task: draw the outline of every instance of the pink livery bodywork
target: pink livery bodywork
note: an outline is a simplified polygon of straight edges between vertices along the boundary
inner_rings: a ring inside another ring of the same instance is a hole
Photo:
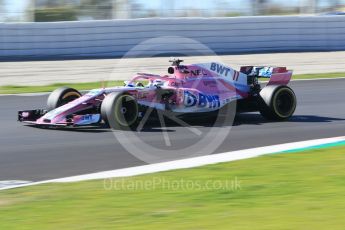
[[[98,108],[100,107],[103,100],[107,95],[113,92],[124,92],[135,97],[139,105],[150,107],[160,110],[167,110],[178,113],[194,113],[214,111],[235,100],[245,99],[253,95],[253,84],[255,84],[254,78],[269,78],[268,86],[273,84],[285,85],[289,83],[292,75],[292,71],[288,71],[285,67],[263,67],[247,66],[241,67],[240,71],[235,70],[230,67],[220,63],[215,62],[186,65],[174,65],[168,68],[169,75],[157,75],[141,73],[136,75],[122,87],[101,88],[92,90],[79,98],[57,108],[47,112],[37,119],[25,119],[30,116],[23,111],[19,116],[20,121],[26,122],[39,125],[86,125],[101,122],[101,117]],[[172,93],[168,99],[156,96],[163,91]],[[90,114],[84,114],[79,111],[94,109],[95,112]],[[134,84],[139,81],[145,81],[149,83],[146,86]]]

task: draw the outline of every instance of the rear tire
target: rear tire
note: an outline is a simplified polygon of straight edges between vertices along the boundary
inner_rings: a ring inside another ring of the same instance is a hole
[[[290,118],[293,114],[295,110],[297,102],[296,103],[296,98],[295,94],[292,89],[287,86],[275,85],[269,85],[264,88],[260,91],[259,106],[259,110],[262,116],[270,120],[286,120]]]
[[[75,89],[66,87],[60,87],[62,88],[55,89],[49,96],[47,100],[47,110],[49,111],[68,103],[80,97],[81,97],[81,93]]]
[[[112,129],[129,130],[133,129],[137,124],[139,111],[138,104],[136,100],[133,96],[119,92],[113,92],[105,97],[102,103],[101,108],[101,114],[102,118]]]

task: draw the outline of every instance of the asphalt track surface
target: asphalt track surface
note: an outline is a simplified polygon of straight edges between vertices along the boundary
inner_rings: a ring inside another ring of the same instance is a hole
[[[63,130],[57,130],[41,129],[24,125],[16,121],[17,110],[44,107],[47,96],[0,96],[1,115],[0,124],[0,180],[19,180],[38,181],[128,167],[147,164],[129,153],[118,141],[109,129],[93,127]],[[297,81],[289,83],[296,93],[298,101],[298,106],[294,116],[288,122],[268,122],[257,113],[240,114],[231,127],[231,131],[224,142],[216,149],[215,153],[283,143],[345,135],[345,79],[336,79],[334,80]],[[198,141],[200,138],[185,127],[168,123],[167,132],[173,148],[184,148]],[[143,131],[137,134],[144,141],[162,149],[166,148],[160,127],[153,122],[147,125]],[[205,133],[211,128],[207,120],[192,121],[190,125]],[[225,128],[216,127],[221,133]],[[131,140],[126,144],[131,144]]]

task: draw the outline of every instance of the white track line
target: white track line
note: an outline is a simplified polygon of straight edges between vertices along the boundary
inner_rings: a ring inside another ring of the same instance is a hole
[[[0,94],[0,96],[38,96],[47,95],[51,93],[52,92],[42,92],[40,93],[29,93],[13,94]],[[338,77],[334,78],[323,78],[307,79],[295,79],[291,80],[292,82],[295,81],[308,81],[325,80],[332,80],[345,79],[345,77]],[[84,91],[79,91],[82,92],[86,92],[89,90],[82,90]],[[261,83],[266,83],[269,81],[264,81]]]
[[[32,183],[31,181],[27,181],[15,180],[9,180],[5,181],[0,181],[0,189],[3,188],[5,188],[11,186],[16,186],[26,184]]]
[[[190,168],[219,163],[246,159],[268,154],[281,152],[291,150],[298,150],[298,149],[311,147],[319,145],[334,143],[336,142],[345,141],[345,136],[321,139],[297,142],[275,145],[242,150],[210,155],[185,159],[166,162],[147,165],[114,170],[69,177],[25,184],[16,185],[12,185],[0,188],[2,190],[35,185],[49,183],[59,183],[74,182],[90,180],[133,176],[166,171],[180,169]]]

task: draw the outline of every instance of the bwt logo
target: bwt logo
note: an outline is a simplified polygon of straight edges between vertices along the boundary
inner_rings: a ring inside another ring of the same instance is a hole
[[[220,107],[220,100],[218,95],[206,95],[199,93],[198,92],[198,97],[191,93],[187,91],[185,91],[184,94],[184,104],[186,107],[190,107],[194,106],[203,107],[213,108]]]
[[[223,66],[217,63],[211,63],[211,67],[210,68],[211,70],[216,72],[225,76],[227,76],[229,72],[232,69]]]

